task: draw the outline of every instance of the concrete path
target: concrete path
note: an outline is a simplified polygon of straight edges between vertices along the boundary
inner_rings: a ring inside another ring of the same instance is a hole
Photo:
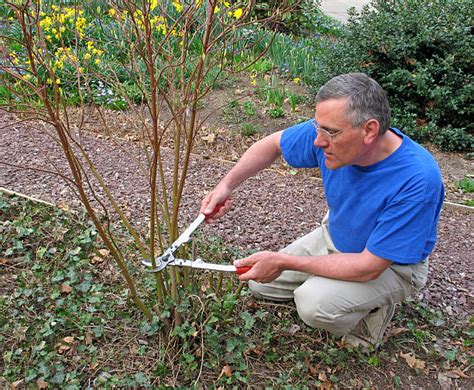
[[[352,7],[354,7],[358,10],[362,9],[363,5],[368,4],[372,1],[370,0],[321,0],[321,8],[324,13],[342,22],[347,21],[347,10]]]

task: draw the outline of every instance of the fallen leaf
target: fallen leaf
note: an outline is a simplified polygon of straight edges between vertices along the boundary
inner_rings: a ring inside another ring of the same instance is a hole
[[[110,251],[106,249],[101,249],[98,251],[101,256],[105,258],[106,257],[110,254]]]
[[[426,363],[424,361],[417,359],[410,353],[404,354],[401,352],[400,351],[400,356],[404,359],[409,366],[411,368],[420,369],[424,369],[426,365]]]
[[[203,140],[209,143],[214,143],[216,135],[214,133],[210,133],[206,136],[201,137],[202,139]]]
[[[61,342],[56,345],[57,349],[59,354],[62,354],[67,351],[71,349],[72,344],[74,341],[74,337],[68,336],[69,337],[64,337],[61,341]]]
[[[437,377],[438,381],[439,384],[442,390],[447,390],[451,389],[452,380],[449,378],[444,374],[440,372],[439,372]]]
[[[227,365],[225,365],[222,369],[220,374],[219,375],[217,379],[218,380],[224,375],[229,378],[232,376],[232,372],[231,368]]]
[[[100,263],[104,262],[104,258],[100,256],[93,256],[91,259],[91,263],[94,264]]]
[[[301,328],[298,324],[292,324],[289,329],[288,331],[290,335],[293,335],[297,333]]]
[[[93,337],[91,333],[86,333],[85,340],[86,345],[92,345],[93,343]]]
[[[6,265],[8,263],[8,259],[4,258],[0,258],[0,265]]]
[[[59,354],[64,354],[62,353],[66,352],[71,349],[71,346],[62,344],[58,344],[57,346],[57,350]]]
[[[70,286],[66,283],[62,283],[60,287],[60,289],[61,293],[68,294],[72,291],[72,287]]]
[[[456,379],[461,378],[466,379],[470,379],[470,377],[464,373],[464,372],[459,369],[455,369],[444,373],[447,377]]]
[[[327,376],[325,372],[320,372],[318,376],[318,380],[323,381],[321,382],[326,382],[328,381]]]
[[[65,203],[62,202],[58,204],[58,208],[64,211],[69,211],[70,209],[70,207]]]
[[[258,309],[260,306],[257,302],[253,301],[247,301],[246,306],[249,308],[254,309]]]
[[[42,379],[38,379],[36,382],[37,387],[40,389],[46,389],[48,385],[48,382],[47,382]]]
[[[19,387],[24,381],[24,379],[20,379],[20,380],[13,382],[10,386],[11,389],[15,389]]]
[[[69,337],[65,337],[61,340],[67,344],[72,344],[74,341],[74,337],[72,336],[67,336]]]
[[[244,355],[247,356],[252,355],[257,357],[261,357],[264,353],[265,352],[263,348],[264,347],[258,346],[260,347],[250,348],[244,351]]]
[[[309,372],[312,376],[316,376],[318,374],[318,370],[313,366],[309,364],[308,367]]]

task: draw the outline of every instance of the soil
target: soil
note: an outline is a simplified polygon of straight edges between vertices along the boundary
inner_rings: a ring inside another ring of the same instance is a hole
[[[226,244],[242,249],[261,250],[277,250],[316,227],[327,210],[323,190],[316,171],[291,171],[281,160],[271,167],[248,180],[234,193],[234,209],[216,224],[203,227],[203,235],[222,237]],[[38,123],[27,124],[20,122],[11,114],[0,111],[0,187],[64,206],[79,207],[79,202],[64,180],[50,172],[64,164],[64,158],[56,142],[45,134]],[[284,128],[301,119],[312,117],[312,104],[299,104],[299,110],[282,118],[269,118],[264,109],[258,109],[255,115],[244,119],[260,129],[258,134],[244,138],[237,129],[240,124],[230,123],[243,116],[240,111],[224,115],[222,111],[202,129],[191,160],[181,211],[182,227],[196,218],[201,200],[225,174],[248,146],[264,135]],[[474,234],[472,209],[444,207],[440,218],[438,243],[430,259],[430,272],[427,286],[414,298],[444,312],[446,316],[464,320],[473,315],[472,293],[473,289],[472,252]],[[100,124],[100,118],[92,110],[84,116],[82,142],[122,207],[137,226],[146,226],[146,218],[149,207],[148,183],[144,175],[137,175],[137,166],[132,157],[143,161],[143,157],[134,141],[133,132],[128,132],[120,114],[109,111],[108,119],[117,117],[114,133],[120,136],[118,140],[108,136]],[[461,154],[442,153],[428,146],[440,165],[447,192],[446,201],[463,204],[469,197],[457,190],[456,182],[473,173],[473,162],[465,159]],[[256,102],[255,98],[247,96],[245,90],[226,88],[215,92],[205,104],[203,111],[212,111],[215,107],[212,102],[224,102],[236,98]],[[163,149],[166,176],[171,177],[173,156],[171,150]]]

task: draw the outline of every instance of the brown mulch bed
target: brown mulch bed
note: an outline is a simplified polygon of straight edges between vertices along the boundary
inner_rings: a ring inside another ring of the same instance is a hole
[[[322,188],[320,182],[303,174],[290,175],[286,170],[272,169],[262,172],[242,185],[234,194],[234,209],[216,225],[203,227],[204,234],[223,238],[226,244],[243,249],[265,250],[277,250],[317,226],[327,209]],[[473,286],[472,267],[472,246],[474,234],[472,214],[445,207],[440,218],[439,231],[439,241],[430,259],[431,268],[428,283],[417,298],[433,307],[443,310],[448,315],[463,319],[473,314],[472,297]],[[146,178],[137,174],[137,169],[128,154],[138,156],[138,150],[133,144],[117,143],[105,137],[87,135],[83,142],[111,189],[132,220],[139,226],[145,226],[149,205],[148,186]],[[51,164],[63,165],[64,160],[62,154],[52,140],[33,127],[17,123],[11,115],[0,111],[0,161],[32,168],[52,169]],[[0,187],[58,204],[65,203],[77,208],[78,201],[62,179],[52,174],[26,169],[20,169],[2,164],[0,171]],[[182,226],[193,220],[198,212],[201,199],[232,166],[222,161],[193,156],[189,170],[182,208]],[[166,168],[171,175],[172,152],[164,150],[164,156],[168,155],[170,164]]]

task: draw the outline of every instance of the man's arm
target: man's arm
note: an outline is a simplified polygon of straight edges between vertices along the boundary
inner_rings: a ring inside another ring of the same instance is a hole
[[[219,203],[225,204],[208,222],[212,222],[222,216],[230,209],[232,202],[230,198],[232,191],[248,178],[271,165],[281,154],[280,142],[282,131],[270,135],[252,145],[243,155],[237,163],[209,194],[202,201],[200,212],[209,215]]]
[[[338,253],[320,256],[296,256],[287,254],[280,252],[259,252],[244,259],[238,260],[234,262],[235,267],[252,266],[251,270],[239,277],[243,281],[252,280],[263,283],[267,283],[275,279],[285,270],[290,270],[303,272],[314,275],[335,279],[362,282],[366,282],[378,278],[393,262],[374,255],[366,249],[360,253]]]

